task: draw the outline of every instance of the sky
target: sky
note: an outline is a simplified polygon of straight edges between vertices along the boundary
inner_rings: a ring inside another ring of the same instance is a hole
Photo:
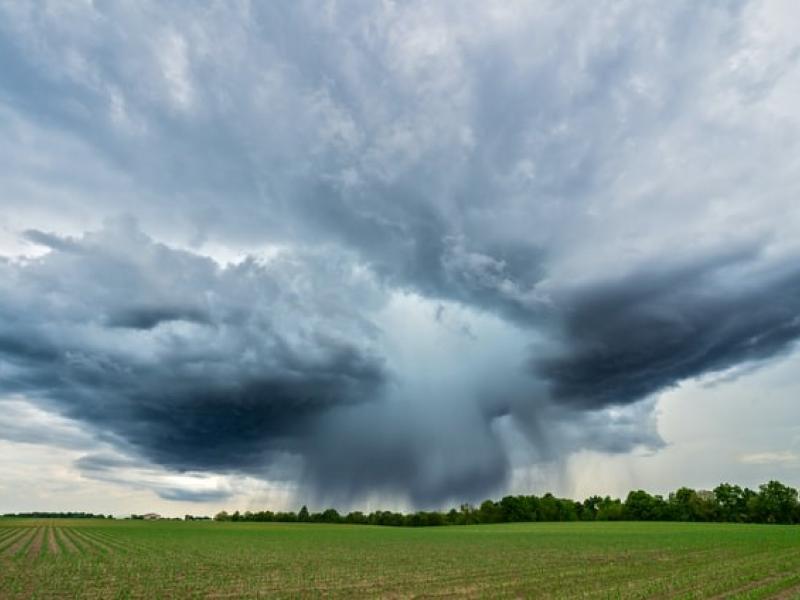
[[[39,510],[213,514],[219,509],[437,508],[515,493],[624,496],[631,488],[663,493],[683,485],[708,489],[723,481],[753,486],[774,479],[800,486],[800,46],[795,31],[800,5],[787,1],[337,1],[176,3],[0,0],[0,512]]]

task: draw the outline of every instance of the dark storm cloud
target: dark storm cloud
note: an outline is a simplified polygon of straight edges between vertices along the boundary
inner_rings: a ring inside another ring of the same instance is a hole
[[[156,306],[154,307],[134,307],[124,309],[109,316],[108,321],[109,326],[138,329],[150,329],[164,322],[175,321],[183,321],[209,324],[208,316],[198,309],[187,307]]]
[[[207,258],[159,244],[144,235],[132,221],[123,219],[62,246],[57,239],[35,237],[52,250],[41,257],[5,264],[0,309],[2,391],[18,393],[101,434],[105,442],[136,459],[92,455],[79,460],[75,466],[89,478],[118,482],[146,463],[177,471],[243,472],[269,478],[298,478],[319,497],[346,502],[377,492],[408,499],[426,507],[448,498],[477,500],[486,490],[500,489],[511,468],[500,438],[492,429],[493,416],[462,391],[457,393],[464,405],[452,412],[441,404],[452,402],[448,385],[426,397],[407,397],[396,391],[381,351],[381,329],[369,319],[386,301],[370,274],[355,275],[353,259],[328,252],[323,255],[283,254],[264,262],[250,259],[223,268]],[[165,499],[215,499],[220,493],[147,485]],[[290,473],[284,467],[294,456],[304,461]],[[47,428],[40,429],[40,441],[47,439]]]
[[[227,499],[233,495],[231,491],[222,490],[206,491],[198,491],[177,487],[171,488],[167,487],[165,488],[159,488],[155,490],[158,496],[166,500],[196,502],[200,503],[207,502],[215,502]]]
[[[535,370],[552,384],[552,391],[558,402],[586,409],[632,403],[688,378],[772,357],[789,349],[800,336],[800,269],[793,265],[762,270],[754,269],[745,256],[735,254],[714,260],[705,260],[691,266],[669,270],[662,265],[651,270],[576,291],[574,300],[565,300],[563,352],[559,356],[536,360]]]
[[[329,277],[347,277],[327,266],[328,274],[297,257],[290,264],[278,259],[266,265],[251,261],[223,268],[205,258],[153,243],[129,221],[123,221],[71,243],[68,248],[50,242],[51,253],[20,264],[4,264],[0,314],[0,367],[5,369],[1,391],[22,393],[69,417],[112,434],[154,463],[181,470],[204,469],[264,471],[277,454],[301,451],[310,422],[332,407],[377,401],[387,378],[383,362],[369,344],[374,332],[357,319],[347,320],[343,296],[314,290]],[[324,310],[336,316],[336,323],[326,320]]]

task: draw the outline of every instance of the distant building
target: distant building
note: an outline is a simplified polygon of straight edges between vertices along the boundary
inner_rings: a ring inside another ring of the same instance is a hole
[[[147,520],[157,520],[161,518],[160,514],[154,513],[147,513],[143,515],[142,514],[142,519]]]

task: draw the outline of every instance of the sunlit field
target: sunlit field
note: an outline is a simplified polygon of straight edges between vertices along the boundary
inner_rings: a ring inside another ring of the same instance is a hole
[[[76,520],[0,520],[0,598],[218,597],[292,597],[303,596],[366,597],[383,596],[398,597],[431,596],[607,598],[693,597],[800,598],[800,528],[793,526],[669,523],[537,523],[424,528],[398,528],[342,525]]]

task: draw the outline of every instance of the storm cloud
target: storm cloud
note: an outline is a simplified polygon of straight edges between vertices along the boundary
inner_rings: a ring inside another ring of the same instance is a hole
[[[276,7],[237,1],[193,11],[146,2],[78,5],[28,2],[0,3],[0,329],[0,393],[80,428],[80,474],[107,482],[143,481],[163,499],[213,501],[236,494],[233,489],[191,482],[217,474],[288,483],[319,499],[344,505],[379,496],[426,507],[505,491],[514,471],[560,461],[581,450],[617,453],[664,447],[653,410],[660,393],[703,375],[759,366],[793,351],[800,336],[800,177],[799,62],[789,3],[447,2],[372,3],[355,0]],[[46,442],[48,425],[14,426],[20,411],[2,421],[5,439]],[[184,476],[176,485],[151,474],[159,469]]]
[[[222,268],[209,259],[154,243],[124,219],[97,233],[71,240],[39,259],[3,265],[0,344],[4,391],[40,398],[65,416],[92,424],[118,436],[155,463],[179,469],[208,468],[243,470],[268,465],[270,454],[293,450],[314,417],[334,406],[372,401],[379,397],[387,377],[384,363],[374,349],[374,329],[352,314],[339,293],[316,288],[332,277],[342,287],[349,274],[328,265],[309,278],[308,266],[278,258],[264,265],[252,260]]]
[[[560,356],[536,359],[534,370],[552,383],[553,395],[561,401],[588,409],[633,402],[688,378],[733,367],[743,363],[763,361],[790,349],[800,336],[800,268],[788,265],[759,272],[727,257],[723,260],[687,267],[638,273],[577,292],[574,301],[564,312],[564,351]]]

